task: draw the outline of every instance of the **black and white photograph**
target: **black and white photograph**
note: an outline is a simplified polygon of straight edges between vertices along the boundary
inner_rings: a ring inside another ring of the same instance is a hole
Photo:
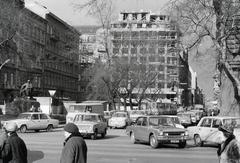
[[[194,163],[240,163],[240,0],[0,0],[0,163]]]

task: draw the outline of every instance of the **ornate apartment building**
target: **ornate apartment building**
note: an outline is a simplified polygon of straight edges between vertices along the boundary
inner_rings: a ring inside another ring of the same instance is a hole
[[[49,96],[48,90],[56,90],[55,96],[62,98],[66,98],[77,101],[79,96],[78,89],[78,80],[79,66],[78,62],[79,52],[79,39],[80,33],[71,26],[52,13],[45,7],[33,1],[29,0],[22,1],[20,0],[17,2],[23,5],[20,9],[11,5],[10,9],[14,11],[19,10],[18,14],[12,15],[15,17],[16,31],[14,38],[8,41],[9,46],[5,46],[5,51],[2,47],[0,51],[1,55],[1,63],[10,58],[10,61],[3,66],[0,73],[0,91],[1,89],[0,99],[1,103],[7,100],[13,100],[13,97],[18,96],[20,87],[29,80],[31,81],[33,88],[33,96]],[[8,30],[4,28],[2,23],[0,29],[0,39],[6,32],[1,29]],[[10,17],[2,17],[2,13],[0,18],[5,20]],[[6,3],[13,0],[8,1],[3,1]],[[8,56],[4,54],[8,52]]]
[[[137,62],[145,65],[147,70],[149,70],[153,73],[157,73],[155,81],[149,88],[147,92],[151,95],[158,90],[158,98],[164,98],[173,99],[177,97],[177,89],[173,90],[173,85],[178,86],[179,82],[179,55],[180,51],[179,44],[179,33],[178,29],[176,25],[171,19],[168,15],[156,14],[149,12],[144,12],[121,12],[118,21],[112,24],[111,28],[112,42],[112,55],[124,58],[130,62]]]

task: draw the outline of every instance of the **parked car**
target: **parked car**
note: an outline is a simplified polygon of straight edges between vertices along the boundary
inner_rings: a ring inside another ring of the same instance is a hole
[[[211,116],[207,117],[203,117],[199,122],[197,126],[188,127],[187,129],[189,133],[190,138],[194,139],[194,142],[196,146],[203,146],[204,143],[212,143],[217,144],[221,143],[221,141],[223,137],[222,132],[218,131],[218,127],[224,124],[232,125],[235,127],[234,132],[235,136],[240,139],[240,119],[239,117],[215,116]]]
[[[11,122],[15,122],[17,125],[20,132],[24,133],[28,130],[35,130],[36,132],[40,130],[44,130],[50,131],[54,128],[58,127],[59,123],[59,121],[55,119],[50,118],[47,114],[39,112],[24,112],[26,113],[22,113],[16,118],[18,119],[15,119],[7,121],[1,121],[1,125],[4,126],[8,123]]]
[[[111,128],[124,128],[131,124],[131,121],[129,116],[127,112],[115,112],[109,120],[108,122],[108,126]]]
[[[128,112],[129,114],[129,115],[131,122],[135,122],[138,117],[141,116],[146,115],[146,112],[143,110],[132,110]]]
[[[144,116],[138,117],[135,124],[127,127],[126,130],[127,133],[130,137],[132,143],[136,143],[138,141],[148,142],[152,148],[156,148],[161,144],[178,144],[179,148],[184,148],[186,145],[186,141],[188,138],[188,133],[186,129],[176,128],[176,127],[171,117],[165,116],[155,116],[151,115],[153,116]]]
[[[73,119],[73,123],[77,125],[79,129],[79,132],[85,137],[91,137],[91,139],[95,140],[100,133],[102,138],[103,138],[106,136],[107,132],[107,123],[103,116],[103,115],[95,113],[81,112],[78,113],[75,113],[75,115]]]

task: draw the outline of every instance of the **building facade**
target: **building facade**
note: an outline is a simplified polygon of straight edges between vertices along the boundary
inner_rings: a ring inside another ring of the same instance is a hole
[[[167,98],[172,100],[177,97],[178,89],[173,89],[173,85],[177,86],[179,82],[179,55],[180,51],[179,44],[179,33],[178,29],[176,25],[171,19],[168,15],[156,14],[149,12],[144,12],[121,12],[118,21],[112,24],[111,28],[112,42],[112,55],[117,57],[126,58],[129,62],[137,62],[145,65],[147,71],[157,74],[154,84],[150,85],[147,91],[150,97],[158,90],[157,97],[162,99]]]
[[[74,100],[78,101],[79,97],[78,88],[78,80],[79,66],[78,62],[79,54],[79,39],[80,33],[72,27],[52,13],[45,7],[31,0],[25,0],[25,4],[22,0],[18,2],[22,4],[22,7],[18,14],[15,15],[17,18],[15,22],[17,25],[16,32],[18,37],[15,37],[11,40],[15,42],[14,47],[7,48],[8,51],[12,50],[14,52],[8,52],[13,56],[9,56],[5,59],[10,59],[10,62],[4,65],[1,71],[1,79],[0,77],[1,88],[3,93],[0,95],[1,103],[9,99],[13,101],[13,97],[19,96],[19,90],[23,84],[30,80],[32,87],[33,96],[50,96],[48,90],[56,90],[55,96],[61,98]],[[1,48],[1,53],[5,53],[4,52]],[[13,5],[14,12],[16,9]],[[3,29],[1,24],[0,29]]]
[[[22,0],[3,0],[1,1],[0,2],[1,7],[0,14],[0,62],[1,66],[0,71],[0,105],[1,105],[5,102],[12,101],[16,92],[18,92],[20,84],[20,80],[18,76],[20,70],[19,69],[19,64],[21,56],[20,57],[17,45],[17,42],[20,37],[17,33],[18,28],[19,16],[24,8],[24,1]]]

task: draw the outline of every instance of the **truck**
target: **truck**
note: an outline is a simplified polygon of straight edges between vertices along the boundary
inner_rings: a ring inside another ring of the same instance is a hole
[[[67,112],[67,116],[66,120],[68,124],[68,122],[73,122],[74,118],[77,112],[78,113],[83,112],[96,113],[100,115],[104,116],[104,111],[107,111],[108,109],[108,103],[105,101],[84,101],[84,102],[73,104],[70,105],[67,111],[68,113]]]

